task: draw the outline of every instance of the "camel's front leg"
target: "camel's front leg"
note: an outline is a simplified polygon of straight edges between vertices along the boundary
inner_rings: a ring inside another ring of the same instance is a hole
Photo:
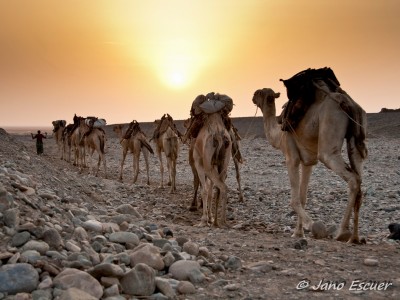
[[[120,170],[119,179],[122,183],[123,179],[123,168],[127,153],[127,152],[124,148],[122,155],[122,157],[120,165]]]
[[[300,185],[300,189],[299,193],[300,197],[300,201],[303,208],[305,210],[306,205],[307,201],[307,194],[310,177],[312,173],[313,166],[306,166],[302,164],[301,165],[301,170]],[[303,219],[303,225],[305,229],[310,229],[312,224],[312,220],[308,217],[309,218]]]
[[[298,218],[297,224],[292,237],[304,237],[303,222],[304,220],[307,224],[311,223],[311,220],[306,213],[301,202],[300,193],[300,184],[299,165],[299,161],[288,158],[286,162],[290,181],[291,187],[291,205],[293,209],[296,213]]]
[[[138,153],[133,154],[133,172],[134,174],[133,183],[136,183],[138,177],[139,171],[139,160],[140,152]]]

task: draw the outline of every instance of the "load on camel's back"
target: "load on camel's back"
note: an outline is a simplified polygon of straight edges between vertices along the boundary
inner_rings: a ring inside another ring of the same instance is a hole
[[[200,95],[196,97],[192,104],[190,112],[191,117],[188,125],[187,130],[183,138],[184,143],[189,139],[196,138],[200,130],[203,126],[208,115],[218,112],[221,116],[224,124],[227,130],[230,131],[232,124],[231,120],[229,115],[233,108],[233,100],[229,96],[222,94],[212,92],[205,95]]]
[[[278,120],[278,122],[282,124],[282,131],[293,131],[297,126],[311,105],[312,105],[315,98],[314,96],[316,88],[315,83],[320,80],[324,81],[328,85],[330,90],[333,91],[339,90],[340,84],[332,69],[325,67],[326,68],[314,69],[309,68],[298,73],[286,80],[280,79],[284,84],[287,90],[287,96],[289,100],[288,102],[284,104],[282,113]]]

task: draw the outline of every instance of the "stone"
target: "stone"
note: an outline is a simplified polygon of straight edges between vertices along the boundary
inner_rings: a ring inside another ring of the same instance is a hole
[[[48,244],[45,242],[43,241],[31,240],[29,241],[23,245],[22,250],[25,251],[30,250],[34,250],[38,251],[41,255],[45,255],[46,253],[49,249],[50,248]]]
[[[109,239],[111,242],[125,244],[130,244],[139,245],[139,240],[138,236],[134,233],[130,232],[115,232],[110,234]]]
[[[27,231],[23,231],[18,233],[17,233],[12,237],[11,244],[12,247],[19,247],[23,245],[30,240],[31,236],[31,234]]]
[[[120,281],[123,292],[127,294],[138,296],[149,296],[153,294],[155,290],[156,286],[155,281],[155,273],[153,269],[145,264],[139,262],[133,269],[128,272],[122,277]]]
[[[19,225],[20,221],[19,210],[16,208],[11,208],[13,209],[8,209],[3,212],[3,218],[4,224],[8,227],[12,228],[16,228]]]
[[[123,277],[124,273],[123,269],[118,265],[113,264],[109,263],[101,263],[88,270],[87,272],[94,277],[99,279],[100,278],[104,276],[107,277],[115,277],[119,278]]]
[[[82,300],[97,300],[99,299],[89,293],[89,291],[85,291],[77,288],[76,287],[72,287],[63,291],[59,297],[56,299],[61,300],[73,300],[77,299]]]
[[[39,281],[39,275],[36,269],[32,265],[25,263],[19,263],[13,264],[4,265],[0,267],[0,292],[9,294],[13,295],[19,293],[29,293],[33,291],[37,288]],[[18,280],[14,279],[18,278]]]
[[[235,256],[229,256],[228,260],[226,261],[225,261],[224,265],[226,269],[230,269],[235,270],[239,269],[243,266],[242,265],[240,258],[239,258]]]
[[[73,233],[72,238],[73,239],[79,242],[85,241],[89,240],[89,237],[87,231],[82,227],[79,226],[75,228]]]
[[[69,251],[77,253],[81,252],[81,248],[73,242],[71,241],[66,241],[65,244],[65,248]]]
[[[317,239],[322,239],[327,237],[328,235],[328,233],[325,225],[322,221],[318,220],[318,221],[312,223],[311,228],[311,232],[314,238]]]
[[[85,291],[89,294],[97,299],[101,298],[103,294],[103,289],[99,282],[96,279],[86,272],[75,269],[69,268],[65,268],[62,272],[57,275],[53,280],[54,287],[62,289],[76,288],[80,290]]]
[[[86,230],[95,232],[100,233],[104,232],[103,231],[103,226],[101,222],[94,220],[89,220],[84,222],[83,222],[81,226]]]
[[[189,242],[184,243],[182,248],[184,252],[186,252],[191,255],[197,256],[199,253],[199,245],[191,241],[187,241]]]
[[[132,267],[135,266],[140,263],[146,264],[156,270],[163,270],[165,266],[163,259],[160,254],[159,248],[154,246],[150,244],[142,244],[134,250],[134,251],[130,256],[130,264]]]
[[[116,211],[122,214],[129,214],[135,216],[137,218],[142,218],[142,216],[138,212],[136,208],[129,204],[122,204],[116,208]]]
[[[379,261],[376,259],[371,258],[367,258],[365,259],[364,260],[364,265],[369,266],[377,266],[379,265]]]
[[[171,266],[170,265],[169,272],[174,279],[181,280],[188,280],[193,283],[200,283],[204,281],[205,277],[205,276],[200,270],[200,265],[197,261],[193,261],[182,260],[174,262]]]
[[[168,280],[158,277],[157,276],[155,280],[156,286],[156,288],[164,295],[169,299],[174,299],[176,296],[175,292],[171,286]]]
[[[47,243],[51,249],[59,250],[62,249],[62,248],[64,244],[61,236],[57,230],[53,228],[51,228],[43,232],[43,236],[42,237],[43,241]]]
[[[177,287],[177,291],[181,294],[194,294],[196,293],[196,289],[194,285],[191,282],[187,281],[180,281]]]

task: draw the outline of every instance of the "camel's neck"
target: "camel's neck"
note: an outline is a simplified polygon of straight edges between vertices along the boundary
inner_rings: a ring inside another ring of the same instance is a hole
[[[277,121],[276,116],[276,108],[275,103],[273,104],[269,104],[265,101],[261,109],[263,114],[264,131],[268,140],[273,147],[279,149],[281,146],[281,140],[283,132],[282,131]]]

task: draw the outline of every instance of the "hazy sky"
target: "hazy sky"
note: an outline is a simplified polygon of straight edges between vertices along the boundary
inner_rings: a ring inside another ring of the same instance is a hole
[[[340,81],[342,88],[368,112],[378,112],[382,107],[399,108],[400,62],[400,0],[167,0],[104,0],[0,0],[0,126],[49,126],[53,120],[64,119],[70,124],[74,113],[83,116],[92,115],[105,118],[108,124],[129,122],[135,119],[140,122],[154,120],[168,112],[175,120],[189,117],[190,104],[196,96],[212,91],[226,94],[232,97],[235,104],[231,116],[254,116],[256,109],[251,100],[255,89],[269,87],[283,94],[277,102],[278,113],[286,98],[286,92],[280,78],[286,79],[306,68],[331,67]]]

